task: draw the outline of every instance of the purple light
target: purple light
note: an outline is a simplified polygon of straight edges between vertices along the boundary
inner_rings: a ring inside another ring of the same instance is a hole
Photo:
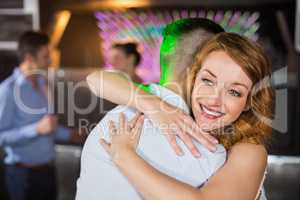
[[[198,13],[198,17],[203,18],[206,16],[206,12],[202,10]]]
[[[139,43],[139,49],[142,55],[142,61],[138,68],[138,72],[145,82],[155,82],[159,80],[159,50],[162,39],[161,34],[161,27],[162,27],[171,22],[178,19],[190,17],[208,17],[218,23],[222,23],[222,25],[226,30],[231,31],[231,25],[233,30],[238,30],[240,34],[248,34],[249,37],[256,39],[258,38],[256,31],[253,27],[257,25],[257,20],[259,17],[259,13],[253,13],[250,15],[246,12],[235,12],[233,16],[231,12],[226,12],[224,16],[224,11],[217,11],[216,13],[213,11],[205,12],[207,11],[198,9],[188,10],[175,10],[169,11],[156,11],[150,10],[137,12],[130,10],[126,12],[118,11],[103,11],[95,12],[95,17],[97,20],[97,25],[101,31],[100,31],[99,35],[102,39],[101,45],[103,54],[104,62],[109,68],[106,52],[110,49],[111,45],[116,42],[135,41]],[[234,26],[238,23],[241,25],[239,30]],[[249,27],[253,30],[248,32]]]
[[[229,26],[233,26],[239,19],[241,15],[241,13],[242,12],[238,11],[236,12],[235,12],[229,23]]]
[[[184,18],[188,18],[188,11],[187,10],[183,10],[182,12],[181,10],[181,17]]]
[[[256,12],[252,14],[248,19],[245,25],[246,28],[248,28],[254,24],[257,20],[259,17],[259,13]]]
[[[190,17],[192,18],[196,18],[197,16],[197,12],[194,10],[190,12]]]
[[[221,22],[224,16],[223,11],[218,11],[215,16],[214,21],[217,23]]]

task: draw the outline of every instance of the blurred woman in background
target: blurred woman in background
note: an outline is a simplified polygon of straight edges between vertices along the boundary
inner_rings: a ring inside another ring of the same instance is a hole
[[[113,45],[109,51],[108,60],[109,64],[113,66],[113,68],[121,71],[127,74],[134,82],[141,83],[142,79],[137,75],[136,71],[137,67],[140,63],[141,59],[141,56],[137,49],[137,44],[132,42],[127,42],[129,43],[117,43]]]

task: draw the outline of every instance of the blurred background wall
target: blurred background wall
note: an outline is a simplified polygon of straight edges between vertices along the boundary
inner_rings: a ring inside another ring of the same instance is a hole
[[[275,83],[278,95],[281,99],[278,103],[284,111],[278,120],[279,127],[274,131],[274,138],[269,148],[270,158],[270,175],[267,179],[267,188],[269,199],[299,199],[300,175],[300,125],[300,106],[299,67],[300,57],[296,47],[296,38],[300,36],[300,31],[296,34],[296,26],[300,27],[300,20],[296,21],[296,0],[204,0],[200,1],[196,0],[131,0],[125,1],[115,0],[0,0],[0,82],[11,74],[13,69],[18,63],[16,55],[16,40],[23,31],[30,29],[41,30],[49,34],[51,40],[53,61],[52,65],[55,70],[55,79],[63,82],[64,92],[57,92],[57,107],[59,103],[65,104],[65,111],[60,113],[60,121],[70,127],[77,127],[82,123],[87,123],[90,130],[101,118],[105,113],[115,106],[102,99],[97,98],[82,84],[70,99],[69,83],[75,85],[84,81],[87,74],[100,67],[108,67],[106,51],[114,41],[132,40],[137,41],[141,44],[140,49],[144,59],[139,69],[139,73],[146,83],[158,81],[159,74],[158,53],[161,37],[161,31],[165,24],[180,18],[193,17],[206,17],[219,23],[228,31],[235,32],[245,35],[262,44],[265,48],[272,61],[273,71],[277,73]],[[57,161],[60,192],[59,199],[72,199],[79,170],[79,161],[81,146],[76,146],[60,143],[57,147]],[[88,113],[83,114],[73,109],[72,105],[82,108],[88,107],[91,101],[96,101],[96,106]],[[0,199],[7,199],[4,188],[0,186]],[[65,173],[65,166],[72,170]],[[3,172],[0,167],[0,179]],[[71,117],[68,113],[72,113]]]

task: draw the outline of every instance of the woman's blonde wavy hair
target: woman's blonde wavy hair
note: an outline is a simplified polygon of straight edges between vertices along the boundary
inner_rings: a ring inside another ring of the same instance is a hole
[[[209,54],[215,51],[223,51],[233,59],[237,64],[241,66],[243,70],[248,76],[252,80],[253,86],[247,100],[247,104],[248,110],[241,113],[239,117],[232,125],[225,127],[220,130],[212,132],[216,137],[220,143],[224,145],[226,149],[230,149],[235,143],[242,142],[246,142],[256,144],[261,144],[265,145],[271,135],[272,131],[271,123],[273,116],[273,110],[274,92],[271,86],[271,66],[267,57],[261,47],[257,44],[244,37],[234,33],[219,33],[205,43],[195,56],[195,59],[188,77],[188,89],[191,95],[197,74],[201,68],[203,62]]]

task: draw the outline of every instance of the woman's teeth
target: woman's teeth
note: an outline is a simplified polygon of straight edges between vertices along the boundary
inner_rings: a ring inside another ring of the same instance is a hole
[[[205,113],[208,115],[212,116],[212,117],[216,118],[220,117],[224,115],[225,114],[217,111],[213,111],[202,105],[200,105],[200,106],[204,112]]]

